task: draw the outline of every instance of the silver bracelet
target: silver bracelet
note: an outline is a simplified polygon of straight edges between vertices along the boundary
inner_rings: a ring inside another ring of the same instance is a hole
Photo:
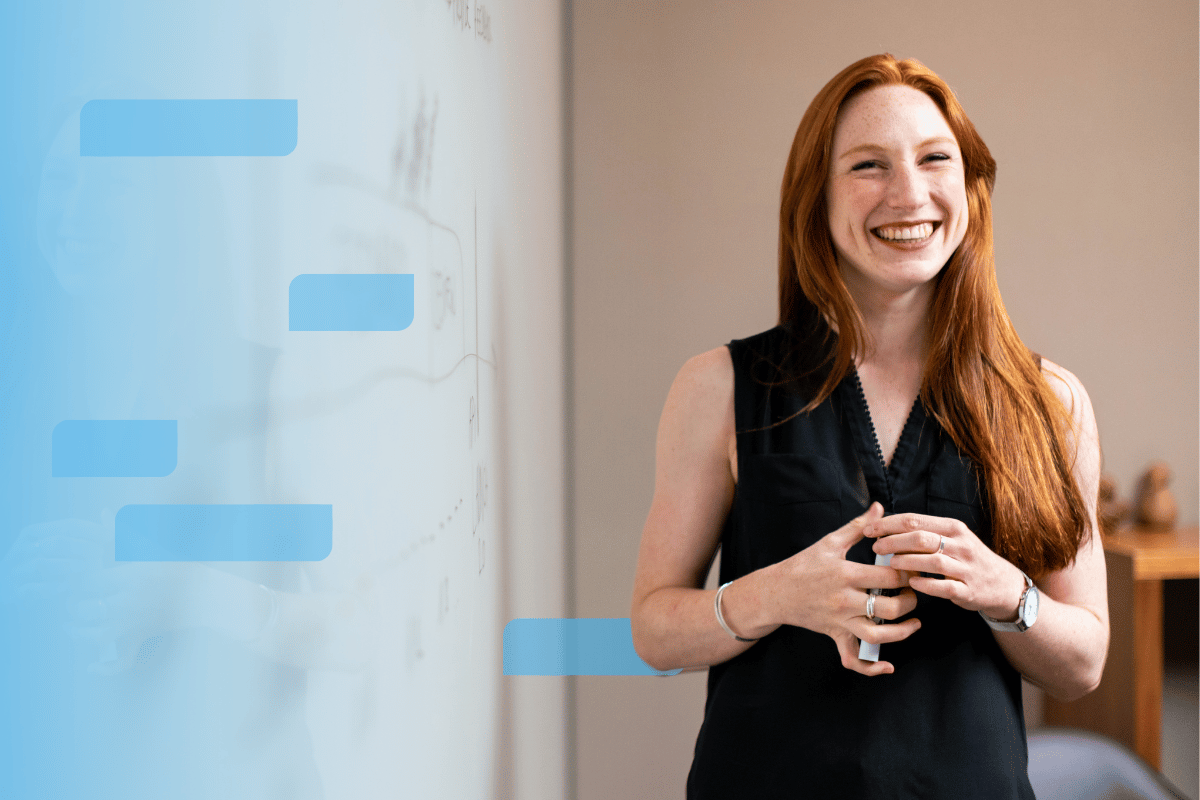
[[[747,638],[737,635],[729,626],[724,619],[721,607],[721,602],[722,596],[726,588],[731,585],[732,580],[719,587],[716,593],[714,601],[714,609],[717,620],[720,625],[728,635],[740,642],[753,642],[758,641],[758,638]]]

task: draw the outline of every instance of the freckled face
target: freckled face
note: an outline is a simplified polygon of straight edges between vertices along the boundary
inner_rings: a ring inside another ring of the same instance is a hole
[[[831,169],[827,184],[826,197],[831,233],[840,270],[853,296],[861,298],[864,292],[904,293],[926,285],[941,271],[965,235],[968,219],[963,161],[956,139],[935,103],[927,94],[907,86],[876,87],[854,97],[840,110],[833,138]]]

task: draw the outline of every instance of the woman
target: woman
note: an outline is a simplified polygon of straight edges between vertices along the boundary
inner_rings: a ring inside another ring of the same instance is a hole
[[[709,666],[708,699],[688,785],[688,797],[1030,798],[1020,676],[1062,699],[1078,698],[1098,685],[1107,648],[1108,626],[1104,561],[1095,523],[1100,448],[1090,400],[1074,375],[1025,349],[1006,316],[994,276],[990,205],[996,164],[947,85],[923,65],[883,55],[853,63],[820,91],[800,123],[783,180],[780,240],[780,326],[696,357],[684,365],[669,394],[658,433],[655,495],[642,539],[632,605],[633,640],[643,660],[660,669]],[[719,592],[700,589],[719,545],[722,553]]]

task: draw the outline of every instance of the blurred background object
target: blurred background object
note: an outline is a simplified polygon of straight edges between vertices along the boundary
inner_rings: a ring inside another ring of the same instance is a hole
[[[1186,796],[1141,758],[1111,739],[1084,731],[1062,729],[1035,733],[1029,736],[1029,777],[1038,800],[1186,800]]]
[[[1100,481],[1098,514],[1103,533],[1115,531],[1128,514],[1130,507],[1129,502],[1118,499],[1116,481],[1109,474],[1103,474]]]
[[[1178,515],[1178,505],[1168,485],[1172,477],[1170,467],[1162,461],[1151,464],[1140,480],[1136,509],[1136,522],[1140,525],[1157,530],[1168,530],[1173,527]]]

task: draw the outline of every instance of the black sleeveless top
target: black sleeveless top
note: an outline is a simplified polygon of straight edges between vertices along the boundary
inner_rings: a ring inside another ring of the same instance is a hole
[[[881,645],[881,657],[895,665],[894,674],[868,677],[844,668],[832,638],[803,628],[783,626],[736,657],[709,669],[707,702],[687,786],[689,800],[801,798],[900,799],[1035,798],[1027,776],[1027,749],[1019,675],[1006,659],[982,617],[945,600],[918,593],[917,615],[923,626],[905,641]],[[905,424],[890,466],[885,469],[858,376],[852,371],[831,396],[810,412],[798,414],[822,380],[819,368],[804,378],[782,381],[780,369],[797,350],[793,333],[779,327],[729,345],[735,373],[735,417],[739,481],[721,539],[720,581],[724,583],[787,558],[864,512],[874,499],[882,503],[886,513],[914,512],[960,519],[987,544],[991,541],[990,522],[973,468],[918,401]],[[847,553],[850,560],[873,564],[872,540],[862,540]]]

